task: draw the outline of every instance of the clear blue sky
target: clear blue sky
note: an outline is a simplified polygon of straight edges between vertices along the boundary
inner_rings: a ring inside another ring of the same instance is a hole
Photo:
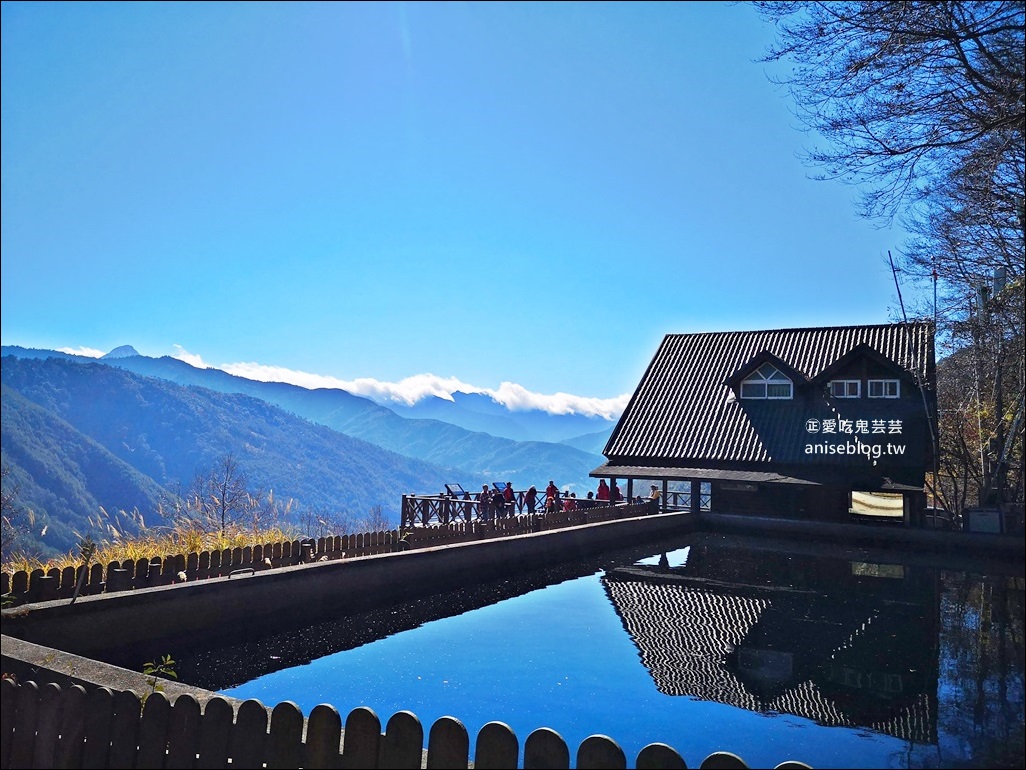
[[[814,139],[798,131],[787,95],[772,85],[758,59],[775,33],[750,6],[724,3],[70,3],[4,2],[2,11],[2,343],[102,351],[128,343],[147,356],[178,355],[232,371],[320,374],[320,383],[397,382],[429,374],[491,391],[512,382],[529,393],[611,399],[631,393],[665,333],[888,322],[896,296],[886,257],[905,236],[857,218],[852,187],[810,179],[796,153]]]

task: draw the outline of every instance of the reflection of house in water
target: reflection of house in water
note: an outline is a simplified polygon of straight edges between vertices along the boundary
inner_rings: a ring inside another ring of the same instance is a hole
[[[937,660],[937,594],[931,579],[900,567],[839,560],[821,561],[812,566],[808,558],[772,551],[718,553],[695,545],[684,567],[639,565],[611,570],[601,580],[660,692],[726,704],[754,711],[788,713],[830,726],[865,727],[916,743],[936,744]]]

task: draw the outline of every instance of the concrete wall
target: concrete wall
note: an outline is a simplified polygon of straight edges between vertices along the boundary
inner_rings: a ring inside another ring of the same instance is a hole
[[[73,605],[66,599],[3,610],[3,671],[31,669],[42,673],[51,661],[57,673],[66,677],[70,669],[93,672],[92,678],[101,680],[112,673],[88,658],[107,649],[155,640],[167,641],[172,649],[176,639],[193,639],[197,636],[234,638],[244,624],[263,619],[273,624],[300,624],[438,593],[469,583],[480,583],[689,532],[702,531],[785,538],[820,552],[831,546],[880,548],[905,561],[923,560],[933,566],[975,570],[1000,563],[1008,574],[1024,574],[1024,543],[1021,537],[844,524],[833,525],[712,513],[671,513],[615,521],[513,537],[434,547],[400,553],[295,566],[241,577],[225,578],[81,598]],[[43,647],[39,649],[12,644],[17,638]]]
[[[3,612],[3,634],[85,657],[108,648],[126,646],[150,640],[203,636],[232,636],[233,625],[265,618],[274,623],[295,623],[382,606],[401,600],[443,592],[464,584],[482,582],[644,541],[689,532],[696,522],[690,514],[672,513],[615,521],[513,537],[442,546],[350,560],[319,562],[241,576],[79,598],[73,605],[66,599],[27,605]]]

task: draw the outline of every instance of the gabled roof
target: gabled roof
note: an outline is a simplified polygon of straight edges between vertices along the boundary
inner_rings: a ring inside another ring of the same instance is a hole
[[[911,381],[933,389],[934,369],[933,325],[927,322],[900,324],[666,335],[607,443],[604,453],[612,464],[659,465],[706,463],[781,463],[808,462],[801,450],[811,437],[800,428],[806,420],[837,417],[857,419],[905,419],[913,408],[925,434],[924,410],[911,399],[857,400],[841,404],[830,403],[821,389],[813,388],[791,400],[757,401],[736,399],[727,382],[762,352],[775,356],[808,381],[814,380],[836,362],[855,351],[876,356],[908,374]]]
[[[754,372],[764,363],[769,363],[790,379],[796,387],[807,383],[807,378],[787,362],[767,350],[758,352],[739,368],[732,373],[725,382],[730,387],[736,389],[744,379]]]
[[[861,342],[824,369],[812,379],[814,384],[825,384],[856,361],[860,359],[866,359],[894,372],[895,376],[914,383],[915,379],[912,373],[895,362],[885,357],[865,342]]]

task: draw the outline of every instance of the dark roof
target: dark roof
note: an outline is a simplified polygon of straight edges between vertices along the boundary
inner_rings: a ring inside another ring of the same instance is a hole
[[[908,373],[913,382],[931,387],[934,375],[933,325],[927,322],[903,324],[666,335],[603,451],[611,465],[668,466],[731,464],[753,464],[810,462],[803,450],[811,437],[800,428],[809,419],[918,419],[918,436],[904,436],[908,443],[928,441],[922,403],[917,399],[855,399],[848,401],[829,399],[821,388],[802,389],[793,400],[738,400],[727,382],[758,357],[769,353],[810,382],[841,359],[870,351],[872,360],[883,360]],[[850,458],[818,457],[817,464],[850,464]],[[907,458],[910,465],[922,462],[922,452]]]

